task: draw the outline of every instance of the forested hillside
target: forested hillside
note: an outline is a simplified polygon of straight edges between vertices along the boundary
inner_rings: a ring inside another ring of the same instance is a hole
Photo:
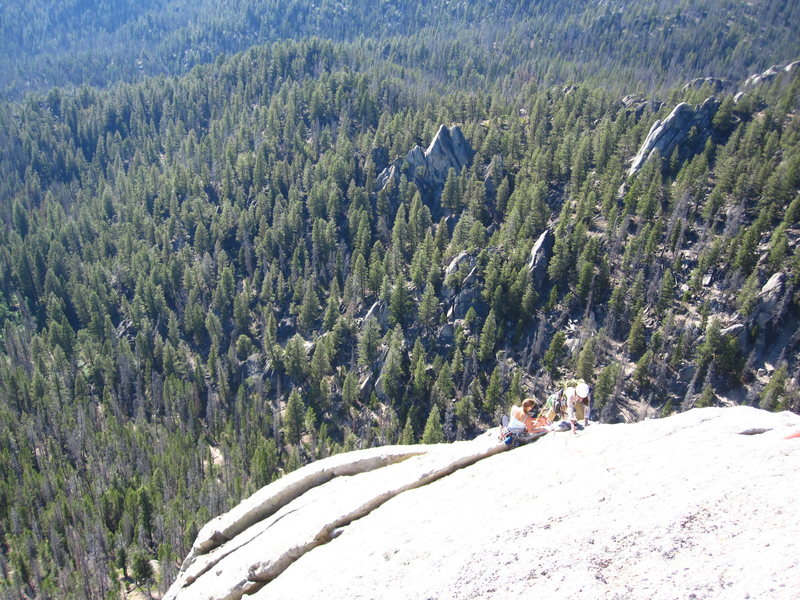
[[[518,23],[501,41],[493,24],[494,3],[427,3],[413,23],[435,23],[443,10],[484,23],[473,33],[427,38],[398,16],[384,40],[278,40],[193,69],[190,73],[98,88],[51,89],[0,107],[0,593],[5,598],[117,598],[121,578],[164,591],[202,524],[282,473],[338,451],[380,444],[465,439],[494,424],[510,404],[529,394],[542,400],[561,378],[579,375],[594,385],[594,418],[608,422],[654,417],[694,406],[738,403],[800,411],[800,116],[800,79],[797,68],[743,84],[749,67],[800,57],[794,3],[750,6],[770,16],[734,38],[721,34],[713,57],[664,32],[641,11],[619,12],[609,3],[581,18],[618,18],[618,34],[574,25],[528,46],[549,49],[539,56],[517,48],[534,26],[505,4],[499,12]],[[654,154],[629,176],[632,160],[657,119],[665,120],[681,101],[698,107],[710,96],[707,127],[691,126],[668,157]],[[76,2],[69,26],[53,37],[59,59],[81,61],[71,41],[80,27],[125,31],[135,19],[173,4],[133,3],[122,15],[105,19]],[[675,3],[674,18],[736,32],[737,12],[693,22],[694,3]],[[661,64],[637,56],[651,38],[645,31],[681,51]],[[461,166],[441,172],[423,149],[455,156]],[[320,17],[345,5],[324,3],[297,23],[330,23]],[[344,36],[352,39],[372,22],[367,7]],[[544,2],[529,14],[556,24],[554,3]],[[217,11],[221,22],[274,13],[254,12]],[[626,96],[667,82],[673,87],[658,95]],[[735,80],[683,83],[712,73]],[[759,54],[769,38],[779,40],[766,57]],[[100,73],[100,84],[128,75]],[[151,574],[148,559],[158,559],[161,575]]]
[[[569,79],[632,91],[646,92],[678,85],[693,77],[713,75],[735,80],[778,63],[796,59],[798,53],[797,24],[800,20],[800,8],[796,2],[723,0],[612,1],[584,0],[503,1],[435,0],[365,2],[292,0],[152,0],[101,2],[94,0],[35,0],[5,2],[0,10],[0,96],[15,99],[25,92],[86,84],[103,86],[120,81],[133,82],[157,74],[184,74],[196,65],[212,62],[222,53],[235,53],[259,43],[313,36],[359,46],[368,39],[369,54],[445,80],[464,69],[471,72],[472,90],[478,81],[488,79],[489,87],[508,91],[530,81],[550,85]]]

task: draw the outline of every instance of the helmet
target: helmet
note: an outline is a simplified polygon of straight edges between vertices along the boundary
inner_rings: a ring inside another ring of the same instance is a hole
[[[581,382],[576,387],[576,394],[580,397],[584,399],[588,397],[590,390],[588,384]]]

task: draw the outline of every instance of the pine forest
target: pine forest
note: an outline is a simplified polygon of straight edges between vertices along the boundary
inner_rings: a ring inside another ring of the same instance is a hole
[[[791,1],[592,1],[310,2],[303,0],[60,2],[36,1],[1,6],[0,149],[0,599],[115,599],[133,581],[154,598],[167,590],[202,524],[279,476],[320,458],[356,448],[470,439],[497,424],[510,405],[532,395],[539,404],[567,378],[582,378],[593,386],[592,420],[610,423],[656,418],[694,407],[741,404],[800,413],[800,62],[800,7]],[[660,124],[676,139],[670,146],[639,151]]]

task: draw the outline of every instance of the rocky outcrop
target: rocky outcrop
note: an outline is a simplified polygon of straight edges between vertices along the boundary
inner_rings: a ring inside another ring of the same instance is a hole
[[[733,85],[733,83],[729,81],[713,77],[703,77],[694,79],[682,87],[683,92],[693,89],[699,89],[705,86],[710,89],[714,93],[718,93],[730,89]]]
[[[478,276],[477,271],[478,267],[474,267],[461,284],[458,291],[453,300],[452,304],[447,313],[447,317],[450,322],[464,318],[471,307],[475,308],[479,314],[484,313],[483,304],[480,300],[480,288],[478,284]]]
[[[487,199],[495,200],[498,186],[507,173],[506,167],[501,155],[497,154],[492,159],[486,169],[484,176],[486,195]]]
[[[722,337],[729,336],[737,339],[740,345],[744,345],[747,340],[747,329],[743,324],[739,323],[735,323],[720,330],[720,334]]]
[[[375,319],[378,324],[382,327],[387,327],[389,322],[388,313],[388,306],[386,302],[381,300],[376,300],[363,318],[363,323],[365,323],[371,319]]]
[[[800,579],[800,506],[793,497],[800,484],[800,472],[796,468],[800,439],[788,439],[800,429],[800,417],[791,413],[770,413],[749,407],[695,409],[675,416],[628,425],[591,425],[580,434],[553,433],[536,443],[503,453],[492,433],[471,442],[406,448],[420,454],[368,471],[333,477],[281,506],[273,515],[253,524],[231,540],[197,556],[166,595],[170,599],[239,598],[246,591],[255,600],[406,598],[493,599],[538,596],[558,598],[750,598],[794,599]],[[201,557],[210,561],[190,584],[187,569],[198,568]],[[279,481],[260,491],[259,502],[268,502]],[[338,456],[341,466],[362,455],[373,450]],[[311,464],[297,472],[309,476],[319,469]],[[239,519],[233,512],[219,521]]]
[[[654,113],[660,110],[663,106],[663,102],[653,100],[649,100],[635,95],[629,95],[624,97],[621,101],[626,110],[624,111],[628,115],[633,114],[636,120],[638,121],[646,110],[649,110]]]
[[[445,269],[445,276],[441,294],[445,302],[445,309],[449,324],[459,320],[464,319],[470,308],[474,308],[476,313],[480,316],[485,316],[488,312],[488,306],[481,299],[481,289],[482,277],[477,262],[477,257],[467,251],[462,251],[452,259]],[[468,269],[466,275],[462,274]]]
[[[682,160],[702,149],[706,141],[712,133],[712,119],[719,105],[719,101],[713,97],[709,97],[699,106],[693,108],[687,103],[679,103],[664,121],[658,120],[653,124],[645,140],[636,155],[632,160],[628,173],[629,177],[639,171],[646,161],[657,155],[669,159],[676,147],[681,146]],[[694,128],[694,132],[691,140],[688,139]]]
[[[771,323],[775,323],[783,316],[780,305],[784,292],[786,280],[786,275],[781,272],[776,272],[764,285],[758,295],[758,302],[754,318],[756,323],[762,328]]]
[[[476,257],[465,250],[453,257],[448,265],[445,269],[445,280],[449,276],[457,271],[464,264],[468,265],[470,270],[476,265]]]
[[[555,235],[551,229],[546,229],[540,236],[532,248],[527,266],[532,279],[534,289],[539,289],[546,280],[549,261],[552,256],[555,240]]]
[[[309,465],[263,488],[231,511],[215,519],[202,529],[176,580],[164,599],[233,600],[252,594],[277,577],[291,564],[310,550],[339,536],[343,527],[365,516],[395,496],[429,483],[508,448],[498,443],[496,431],[472,441],[428,446],[390,446],[342,454]]]
[[[475,153],[458,126],[447,127],[442,125],[425,151],[418,145],[409,151],[404,160],[399,160],[386,167],[376,178],[376,191],[383,191],[392,179],[398,182],[402,173],[407,179],[414,182],[428,205],[437,213],[438,203],[441,192],[450,169],[454,169],[459,174],[463,168],[469,166]]]
[[[770,81],[782,73],[789,73],[791,72],[800,66],[800,59],[783,66],[773,65],[768,69],[761,73],[753,74],[746,79],[743,85],[744,88],[749,88],[754,87],[762,83]]]

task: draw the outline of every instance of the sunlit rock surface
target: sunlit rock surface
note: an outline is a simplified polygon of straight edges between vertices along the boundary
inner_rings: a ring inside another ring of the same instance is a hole
[[[786,439],[800,430],[800,417],[791,413],[770,413],[747,407],[697,409],[668,418],[627,425],[591,425],[580,434],[552,433],[533,444],[501,453],[491,432],[473,442],[418,447],[424,454],[360,474],[338,477],[312,489],[211,552],[226,556],[188,586],[185,571],[170,591],[169,598],[237,598],[250,591],[256,599],[337,598],[528,598],[534,595],[555,598],[769,598],[794,598],[800,582],[800,508],[795,497],[800,485],[800,438]],[[317,543],[299,552],[311,537]]]

